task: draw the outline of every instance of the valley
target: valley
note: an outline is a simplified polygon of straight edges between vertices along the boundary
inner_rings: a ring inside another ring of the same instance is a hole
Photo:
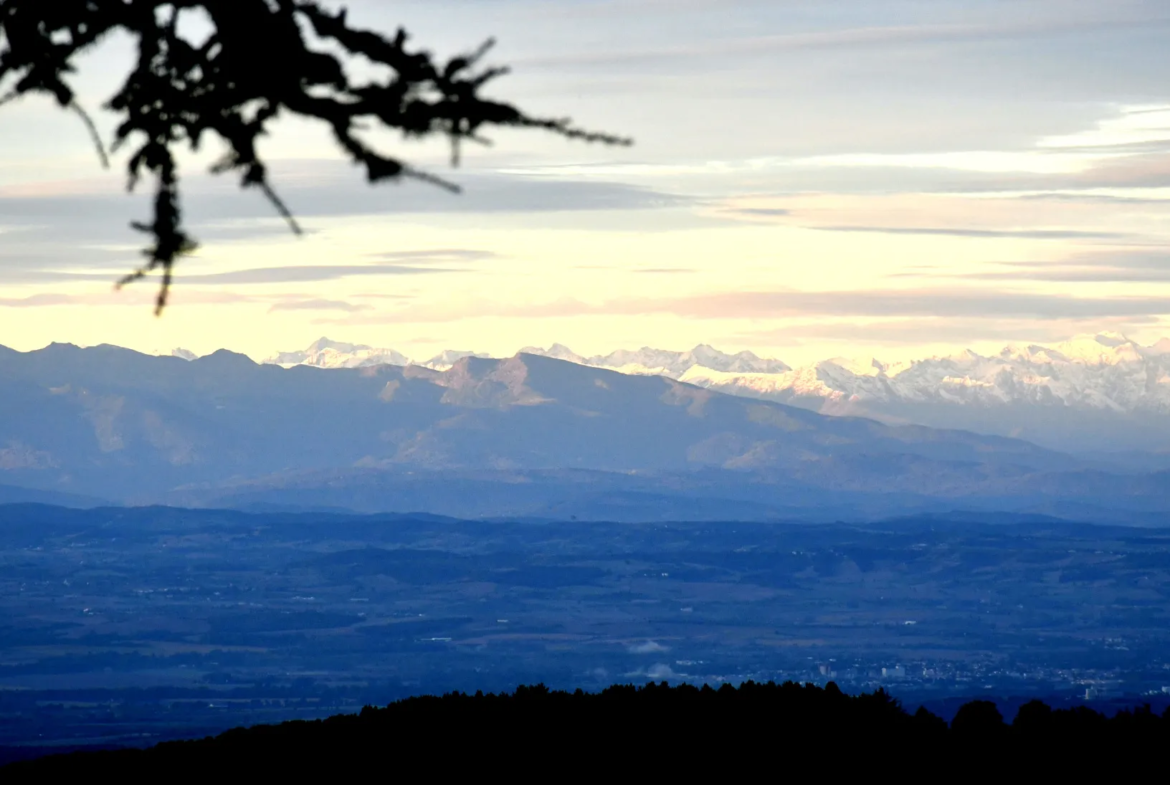
[[[76,510],[39,506],[7,506],[0,516],[0,745],[140,744],[293,717],[316,717],[431,691],[509,689],[538,677],[550,686],[593,689],[624,682],[835,681],[850,693],[885,686],[899,696],[945,709],[949,700],[985,695],[1007,702],[1024,695],[1060,702],[1165,701],[1170,678],[1170,534],[1025,517],[916,517],[859,526],[731,523],[651,524],[472,522],[432,517],[269,514],[153,508]]]

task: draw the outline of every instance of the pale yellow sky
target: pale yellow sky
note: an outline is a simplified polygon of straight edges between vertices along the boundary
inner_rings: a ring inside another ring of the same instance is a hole
[[[1156,2],[1078,2],[1070,19],[1068,4],[1027,0],[982,17],[966,3],[839,3],[835,15],[812,3],[734,5],[692,2],[670,7],[645,1],[567,4],[556,14],[538,3],[502,2],[464,14],[452,30],[433,23],[444,3],[394,5],[396,14],[442,48],[496,33],[500,60],[514,62],[521,73],[500,83],[500,93],[537,113],[570,113],[583,123],[637,136],[633,150],[593,148],[527,134],[500,134],[495,148],[469,151],[466,167],[449,174],[467,189],[458,197],[411,183],[370,191],[316,129],[293,123],[280,128],[267,147],[277,184],[310,233],[290,236],[259,198],[200,174],[208,158],[186,158],[190,229],[204,244],[180,269],[172,305],[160,319],[152,316],[149,282],[115,293],[110,282],[135,264],[139,239],[126,225],[146,211],[145,197],[126,198],[119,171],[101,173],[76,119],[32,101],[0,108],[0,344],[27,351],[53,341],[118,344],[145,351],[234,349],[261,358],[322,337],[392,347],[421,360],[446,347],[509,354],[524,345],[562,342],[585,354],[646,345],[682,350],[702,341],[726,350],[750,349],[794,364],[843,354],[898,358],[1023,342],[1054,342],[1078,333],[1113,330],[1150,343],[1170,333],[1170,91],[1149,70],[1166,73],[1165,20]],[[91,59],[81,91],[97,106],[123,55],[117,42]],[[387,5],[358,2],[352,19],[387,27]],[[414,159],[441,168],[441,149],[406,147]]]

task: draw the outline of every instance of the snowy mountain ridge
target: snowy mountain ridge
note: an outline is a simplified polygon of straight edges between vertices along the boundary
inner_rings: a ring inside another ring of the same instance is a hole
[[[812,398],[835,403],[932,403],[989,406],[1018,403],[1052,405],[1120,412],[1147,412],[1170,413],[1170,340],[1165,339],[1152,346],[1142,346],[1118,334],[1084,336],[1050,347],[1035,345],[1005,347],[998,355],[984,356],[968,350],[957,354],[888,365],[875,360],[866,365],[833,359],[778,374],[735,374],[694,366],[678,378],[682,381],[713,389],[776,399]]]
[[[353,368],[386,365],[401,366],[416,365],[444,371],[464,356],[487,357],[487,355],[466,351],[447,350],[425,361],[417,362],[393,349],[372,347],[367,345],[338,342],[322,337],[304,350],[279,353],[264,360],[264,364],[273,364],[285,367],[304,365],[322,368]]]
[[[561,344],[524,348],[520,352],[632,375],[662,376],[719,392],[789,404],[824,414],[866,417],[893,424],[906,423],[1026,439],[1051,449],[1084,454],[1136,451],[1164,455],[1170,468],[1170,338],[1145,346],[1117,333],[1100,333],[1046,346],[1035,344],[1010,345],[995,354],[983,355],[968,349],[949,355],[892,363],[874,359],[833,358],[794,368],[777,359],[762,358],[750,352],[726,353],[702,344],[688,351],[669,351],[647,347],[586,357]],[[266,363],[334,368],[416,365],[444,372],[463,358],[487,356],[464,351],[447,351],[423,361],[414,361],[397,350],[321,339],[301,351],[275,354]],[[194,359],[194,354],[176,349],[174,355]]]
[[[703,343],[689,351],[679,352],[644,347],[638,350],[618,350],[606,355],[584,357],[560,344],[553,344],[550,348],[528,347],[521,349],[521,353],[544,356],[635,375],[657,375],[678,378],[695,366],[721,372],[752,374],[777,374],[791,371],[791,367],[779,360],[761,358],[748,350],[729,355]]]
[[[780,360],[762,359],[749,351],[727,354],[707,345],[700,345],[687,352],[660,350],[647,347],[634,351],[620,350],[604,355],[585,357],[560,344],[553,344],[550,348],[528,347],[521,349],[520,353],[549,357],[589,366],[616,370],[632,375],[658,375],[677,378],[695,366],[733,373],[781,373],[792,369]],[[286,367],[305,365],[323,368],[350,368],[389,365],[403,366],[414,365],[445,371],[464,357],[488,358],[486,353],[446,350],[426,360],[416,361],[396,350],[335,341],[323,337],[302,350],[276,353],[262,362]],[[171,354],[188,360],[196,358],[194,354],[184,349],[177,349]]]
[[[1163,456],[1156,465],[1170,464],[1170,338],[1146,347],[1114,332],[1080,337],[1052,346],[1014,345],[988,357],[967,349],[952,355],[895,363],[837,358],[779,371],[742,370],[725,361],[719,369],[690,352],[695,362],[678,374],[683,358],[672,367],[632,368],[620,361],[655,362],[651,351],[589,359],[589,363],[624,372],[659,373],[709,390],[789,404],[824,414],[866,417],[889,423],[905,423],[1027,439],[1048,448],[1087,455],[1114,456],[1144,453],[1134,466],[1150,466],[1150,456]],[[783,362],[760,360],[759,365]]]
[[[670,351],[646,347],[636,350],[618,350],[605,355],[583,356],[562,345],[521,348],[521,352],[634,375],[659,375],[723,392],[811,405],[814,399],[828,405],[871,403],[928,403],[987,406],[1022,403],[1124,412],[1154,412],[1170,414],[1170,338],[1145,347],[1118,333],[1100,333],[1052,345],[1009,345],[997,354],[985,356],[969,350],[950,355],[889,364],[873,358],[860,359],[834,358],[795,368],[777,359],[762,358],[749,351],[730,354],[702,344],[688,351]],[[488,356],[466,351],[447,351],[418,362],[395,350],[321,339],[303,350],[278,353],[264,362],[283,366],[306,365],[324,368],[349,368],[382,365],[416,365],[443,371],[465,356]],[[176,355],[191,358],[191,353],[176,349]]]

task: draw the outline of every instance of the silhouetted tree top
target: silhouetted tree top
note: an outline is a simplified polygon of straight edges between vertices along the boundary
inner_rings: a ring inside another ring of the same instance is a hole
[[[976,700],[967,703],[960,707],[952,723],[952,729],[957,733],[973,736],[986,736],[1001,732],[1006,729],[1003,718],[995,703],[985,700]]]
[[[128,169],[130,190],[148,173],[156,179],[153,220],[131,225],[152,237],[144,265],[120,281],[119,286],[158,270],[163,276],[156,309],[165,307],[176,261],[197,245],[183,227],[176,150],[184,144],[197,151],[209,133],[219,137],[228,148],[211,171],[239,173],[242,187],[259,189],[297,232],[295,219],[273,190],[255,143],[283,112],[324,122],[346,156],[363,168],[370,184],[411,177],[455,191],[455,185],[376,150],[358,135],[371,125],[400,132],[407,138],[442,136],[450,140],[454,166],[464,141],[487,143],[481,132],[490,127],[538,128],[569,138],[608,144],[629,144],[629,139],[580,129],[567,119],[533,117],[509,104],[482,98],[481,89],[508,69],[481,65],[493,42],[442,63],[424,51],[408,48],[408,34],[400,28],[393,36],[349,26],[345,9],[333,13],[314,0],[0,0],[0,92],[0,104],[33,93],[45,93],[84,119],[104,163],[108,163],[104,144],[67,81],[78,55],[117,30],[130,34],[137,42],[137,60],[123,84],[105,106],[122,116],[110,148],[131,147]],[[179,28],[184,15],[204,12],[213,32],[201,42],[189,40]],[[348,74],[345,66],[361,61],[390,70],[388,76],[357,79]]]
[[[218,777],[229,771],[241,780],[254,772],[268,780],[332,782],[376,771],[417,779],[440,776],[479,779],[497,770],[526,779],[639,779],[719,782],[764,779],[872,780],[879,769],[902,778],[963,781],[975,774],[1013,781],[1036,771],[1049,780],[1083,781],[1100,770],[1108,782],[1157,760],[1170,736],[1170,709],[1161,717],[1145,706],[1108,718],[1086,707],[1053,710],[1038,701],[1025,705],[1018,723],[1007,726],[994,703],[979,700],[962,705],[949,729],[945,720],[922,708],[912,716],[886,691],[848,696],[835,686],[747,682],[719,687],[658,684],[612,686],[599,693],[554,691],[541,684],[499,694],[463,693],[408,698],[381,708],[366,706],[357,714],[232,730],[215,737],[161,744],[146,750],[121,750],[50,757],[0,768],[0,781],[36,783],[107,778],[133,782]]]

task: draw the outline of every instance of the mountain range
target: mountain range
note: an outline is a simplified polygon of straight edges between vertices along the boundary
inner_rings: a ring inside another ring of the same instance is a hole
[[[223,350],[194,360],[151,356],[111,346],[87,348],[55,344],[34,352],[0,351],[0,484],[64,495],[62,503],[81,505],[85,496],[122,503],[251,508],[326,508],[486,517],[511,516],[628,519],[719,519],[866,518],[903,512],[963,508],[1079,515],[1111,510],[1142,516],[1170,511],[1170,474],[1113,471],[1018,439],[823,414],[779,403],[730,395],[660,376],[627,374],[524,352],[506,360],[463,356],[446,369],[383,364],[325,369],[302,365],[284,368]]]
[[[321,368],[353,368],[386,365],[404,366],[413,365],[437,369],[446,369],[464,357],[484,357],[488,355],[465,351],[445,351],[426,361],[416,362],[396,350],[375,348],[365,345],[332,341],[327,338],[321,338],[300,351],[281,352],[265,360],[265,363],[288,367],[303,365]],[[196,359],[194,354],[177,348],[173,354],[186,359]]]
[[[728,354],[703,344],[687,352],[646,348],[585,357],[558,343],[546,349],[528,346],[520,352],[634,375],[658,375],[733,395],[775,401],[825,414],[867,417],[891,424],[909,423],[1027,439],[1048,448],[1087,455],[1111,454],[1109,459],[1139,466],[1170,466],[1170,338],[1146,347],[1114,332],[1076,338],[1053,346],[1010,346],[991,356],[967,350],[951,355],[897,363],[836,358],[794,368],[780,360],[761,358],[750,352]],[[329,341],[323,338],[304,351],[279,354],[266,362],[284,365],[301,364],[327,368],[411,364],[411,360],[397,351]],[[446,352],[418,364],[443,370],[472,352]],[[1133,451],[1157,455],[1125,455]]]
[[[553,344],[550,348],[528,347],[521,349],[519,353],[536,355],[635,375],[659,375],[678,378],[695,366],[724,372],[773,374],[791,371],[790,366],[778,360],[763,359],[746,350],[732,356],[707,345],[700,345],[689,351],[683,352],[645,348],[636,351],[620,350],[604,355],[585,357],[560,344]],[[381,365],[414,365],[441,370],[449,368],[457,361],[465,357],[488,358],[487,354],[468,351],[446,350],[426,360],[413,360],[397,350],[335,341],[322,337],[303,350],[276,353],[262,362],[286,367],[305,365],[321,368],[351,368]],[[195,359],[196,355],[186,350],[176,349],[172,355],[186,359]]]

